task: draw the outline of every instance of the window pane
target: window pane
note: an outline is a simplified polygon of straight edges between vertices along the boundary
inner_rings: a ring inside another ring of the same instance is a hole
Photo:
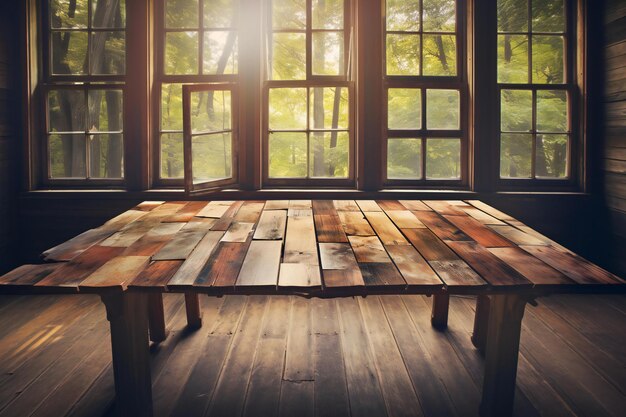
[[[98,75],[121,75],[125,74],[125,33],[122,31],[116,31],[114,32],[96,32],[92,34],[90,63],[91,69],[91,74]]]
[[[165,13],[166,12],[165,23],[166,28],[197,28],[199,19],[198,18],[199,9],[198,0],[166,0]]]
[[[161,91],[161,130],[183,130],[183,121],[182,90],[182,84],[163,84]]]
[[[419,31],[420,13],[420,0],[386,0],[386,27],[387,31]]]
[[[563,54],[564,44],[563,37],[559,36],[532,36],[533,60],[533,83],[544,83],[551,84],[564,82],[563,72],[564,68],[564,63]]]
[[[532,149],[532,134],[514,134],[502,133],[501,138],[500,163],[500,176],[503,178],[530,178],[532,174],[531,171]]]
[[[427,92],[427,129],[460,129],[460,96],[458,90],[435,90],[429,89]]]
[[[421,129],[422,125],[421,110],[421,89],[406,89],[390,88],[388,91],[388,129]]]
[[[82,133],[73,135],[51,135],[49,138],[49,166],[51,178],[86,178],[86,160],[85,137]]]
[[[89,90],[88,95],[88,130],[94,132],[98,131],[107,132],[118,132],[123,130],[123,95],[121,90]]]
[[[307,137],[306,133],[290,132],[276,132],[269,135],[269,177],[274,178],[301,178],[306,177],[307,171]]]
[[[183,178],[184,174],[183,139],[183,133],[174,133],[170,134],[161,134],[161,178]]]
[[[203,66],[203,74],[236,74],[238,62],[237,39],[237,33],[233,31],[207,31],[204,35]]]
[[[452,35],[423,35],[423,75],[430,76],[451,76],[456,75],[456,36]]]
[[[306,79],[306,35],[303,33],[274,33],[272,44],[272,79],[277,80],[301,80]]]
[[[51,27],[54,28],[87,27],[88,19],[87,1],[74,2],[70,0],[51,0],[50,3]]]
[[[533,32],[565,32],[565,25],[564,0],[532,0],[532,12],[533,16],[532,25]]]
[[[303,88],[274,88],[269,90],[269,125],[270,129],[290,129],[305,130],[307,127],[307,89]]]
[[[50,132],[84,132],[86,129],[85,120],[85,102],[84,91],[71,89],[52,90],[48,94],[48,128]]]
[[[215,91],[209,91],[195,92],[191,93],[191,102],[190,106],[191,116],[191,129],[193,133],[204,132],[215,132],[232,129],[231,112],[231,92],[227,90],[217,90]]]
[[[386,71],[387,75],[419,75],[419,67],[420,39],[419,35],[387,34],[386,39]]]
[[[85,74],[86,70],[88,43],[88,32],[66,31],[64,32],[52,32],[52,74],[79,75]]]
[[[421,140],[412,138],[392,138],[388,139],[387,154],[387,179],[422,179],[422,154]]]
[[[312,71],[314,75],[341,75],[344,71],[343,57],[344,51],[344,45],[343,32],[313,32],[312,55],[313,59],[312,66]]]
[[[312,29],[343,29],[344,7],[344,0],[312,0]]]
[[[228,178],[232,178],[232,139],[230,131],[229,133],[192,136],[192,160],[193,182],[195,183]]]
[[[272,0],[272,27],[275,29],[306,29],[306,0]]]
[[[91,135],[89,143],[90,151],[90,172],[89,176],[92,178],[103,178],[118,179],[123,177],[123,139],[122,134],[100,134],[96,135]]]
[[[528,43],[527,36],[523,35],[498,35],[498,82],[505,83],[528,83],[529,79],[528,58]]]
[[[173,32],[166,34],[165,61],[165,70],[166,74],[198,74],[198,32]]]
[[[236,0],[211,0],[207,1],[205,0],[203,5],[204,21],[204,27],[209,29],[222,28],[235,28],[237,25],[237,8],[235,4]]]
[[[349,105],[348,92],[348,88],[334,87],[320,87],[310,89],[310,125],[311,129],[348,129],[349,125],[349,113],[348,109]]]
[[[532,96],[532,91],[524,90],[501,90],[501,131],[524,132],[528,132],[532,130],[532,111],[533,107]]]
[[[110,0],[92,0],[92,26],[95,28],[125,28],[125,23],[126,15],[125,0],[112,1]]]
[[[427,139],[427,144],[426,175],[427,179],[460,179],[461,161],[460,148],[460,140],[456,139]]]
[[[497,10],[498,18],[498,31],[503,32],[523,32],[528,30],[528,0],[498,0]]]
[[[310,135],[310,177],[323,177],[348,178],[349,158],[349,136],[348,132],[312,132]]]
[[[455,32],[456,12],[456,0],[423,0],[423,30],[426,32]]]
[[[537,130],[544,132],[567,132],[568,126],[567,95],[565,91],[553,90],[539,90],[537,93]]]
[[[536,141],[536,176],[540,178],[567,178],[567,171],[568,135],[556,135],[538,134]]]

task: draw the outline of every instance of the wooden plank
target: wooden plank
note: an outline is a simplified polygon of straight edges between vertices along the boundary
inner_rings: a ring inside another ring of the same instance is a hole
[[[281,263],[280,268],[278,284],[279,287],[321,287],[321,277],[319,265],[310,265],[298,263]]]
[[[183,208],[177,212],[163,220],[164,223],[171,222],[188,222],[192,220],[208,203],[204,201],[190,201],[192,202],[187,202]]]
[[[433,210],[421,201],[419,200],[399,200],[400,203],[407,209],[411,211],[431,211]]]
[[[363,279],[360,269],[356,268],[357,269],[326,269],[322,270],[324,284],[326,288],[361,287],[365,285]]]
[[[336,211],[332,200],[312,200],[312,207],[314,215],[336,215]]]
[[[220,242],[206,264],[199,273],[194,285],[199,286],[210,286],[223,287],[234,286],[249,246],[250,240],[246,242],[242,243]]]
[[[284,209],[285,210],[289,208],[289,200],[267,200],[265,206],[265,210],[280,210]]]
[[[88,249],[81,254],[52,273],[35,285],[46,287],[77,287],[82,281],[109,261],[122,254],[125,249],[120,247],[108,247],[96,245]]]
[[[384,262],[386,263],[360,263],[359,266],[364,282],[367,287],[400,287],[404,288],[407,285],[402,276],[395,267],[393,263]]]
[[[176,235],[185,224],[186,223],[161,223],[147,232],[147,233],[124,250],[123,255],[135,255],[152,256],[160,250]]]
[[[493,247],[512,247],[513,245],[510,241],[504,238],[499,234],[495,233],[489,228],[478,221],[468,216],[450,216],[446,215],[445,218],[460,229],[464,233],[483,246],[488,248]]]
[[[467,215],[457,206],[451,205],[448,201],[436,200],[425,200],[422,202],[438,213],[442,215],[456,215],[463,216]]]
[[[488,214],[493,217],[505,222],[514,221],[516,220],[507,214],[500,211],[479,200],[466,200],[466,202]]]
[[[403,245],[387,246],[387,251],[393,260],[408,285],[417,286],[442,286],[442,282],[426,261],[413,246]]]
[[[30,265],[23,265],[11,271],[0,277],[0,285],[5,286],[10,286],[14,288],[21,287],[29,287],[36,284],[65,264],[63,263],[46,263],[48,264]]]
[[[166,202],[164,201],[143,201],[133,208],[133,210],[146,211],[150,211],[158,207],[164,203]]]
[[[287,221],[287,210],[267,210],[267,209],[262,212],[257,226],[253,238],[257,240],[280,240],[284,239],[286,223]]]
[[[314,265],[319,264],[315,231],[314,224],[312,216],[306,216],[302,217],[289,217],[287,221],[287,227],[284,252],[284,257],[283,262],[288,263],[300,263]]]
[[[409,244],[402,234],[384,212],[364,212],[367,219],[384,245],[407,245]]]
[[[462,207],[461,209],[467,214],[482,223],[488,225],[504,225],[507,224],[503,222],[477,208],[473,207]]]
[[[406,210],[405,206],[400,203],[399,201],[393,200],[376,200],[376,202],[380,208],[382,208],[385,212],[389,211]]]
[[[113,287],[124,288],[128,282],[135,278],[148,264],[150,260],[150,256],[119,256],[110,260],[103,265],[87,277],[79,286],[80,290],[100,289]]]
[[[453,241],[457,240],[464,241],[469,241],[471,238],[438,214],[434,212],[416,211],[414,213],[422,223],[423,223],[441,239]]]
[[[312,209],[308,208],[289,208],[288,211],[288,217],[312,217],[313,215]]]
[[[368,211],[371,212],[382,212],[382,210],[378,204],[373,200],[356,200],[356,202],[360,209],[364,212]]]
[[[345,243],[320,243],[319,246],[321,263],[322,269],[357,269],[358,267],[355,256],[349,244]]]
[[[101,241],[108,238],[115,233],[115,229],[103,229],[100,228],[88,230],[73,238],[43,252],[43,258],[47,261],[68,261],[76,257],[89,248]]]
[[[296,210],[303,209],[310,209],[312,208],[312,204],[311,200],[290,200],[289,203],[289,209],[298,209]]]
[[[521,249],[516,247],[509,248],[490,248],[489,251],[505,262],[516,270],[535,285],[560,285],[575,284],[570,280],[560,272]]]
[[[217,201],[213,201],[209,203],[196,214],[197,217],[219,218],[226,214],[229,209],[233,204],[234,202]]]
[[[337,211],[360,211],[359,207],[354,200],[333,200],[333,203]]]
[[[515,227],[507,225],[490,225],[489,227],[496,232],[501,235],[505,237],[509,240],[517,245],[548,245],[548,242],[531,235],[520,230]]]
[[[421,229],[404,229],[403,231],[412,244],[427,261],[435,261],[454,260],[459,259],[452,250],[428,229],[423,228]]]
[[[210,224],[198,223],[189,228],[185,227],[180,231],[158,252],[152,257],[152,260],[185,260],[207,233]],[[189,222],[187,226],[192,225]]]
[[[282,248],[282,241],[252,241],[248,250],[236,282],[236,287],[247,286],[276,286],[278,282],[278,276],[280,264]]]
[[[228,209],[216,222],[211,228],[212,231],[226,231],[230,226],[234,218],[238,211],[244,203],[243,201],[237,201],[230,205]]]
[[[207,262],[225,232],[219,231],[209,231],[190,254],[176,273],[167,284],[168,287],[176,288],[177,287],[188,287],[193,285],[200,272]]]
[[[347,243],[348,241],[339,217],[337,214],[328,215],[326,214],[314,214],[314,219],[317,237],[318,242],[326,242],[330,243],[334,242],[339,243]]]
[[[254,227],[254,223],[237,222],[233,222],[222,238],[220,242],[236,242],[241,243],[246,241],[249,237],[252,232]]]
[[[411,211],[407,210],[394,210],[392,211],[386,211],[386,213],[391,219],[396,226],[401,229],[408,228],[424,228],[426,227]]]
[[[234,218],[234,220],[238,222],[251,223],[256,223],[258,220],[260,215],[263,210],[265,203],[256,201],[246,201],[241,207],[238,211]]]
[[[482,279],[478,274],[463,261],[459,259],[454,260],[429,261],[431,266],[436,272],[444,283],[449,287],[474,287],[487,285],[487,282]]]
[[[338,215],[345,232],[347,235],[370,236],[376,235],[375,233],[361,211],[339,211]]]
[[[167,260],[163,261],[156,261],[152,262],[131,281],[128,284],[128,288],[156,290],[163,291],[169,281],[179,269],[184,262],[180,260]]]
[[[380,240],[375,236],[364,237],[362,236],[350,236],[349,239],[352,249],[356,258],[359,263],[392,263]]]
[[[447,203],[452,206],[464,208],[466,207],[470,207],[471,206],[467,203],[461,200],[446,200]]]
[[[558,250],[550,246],[519,246],[524,250],[561,272],[569,278],[579,284],[624,284],[624,282],[610,273],[574,254]]]
[[[486,249],[475,242],[469,242],[451,241],[447,244],[480,275],[483,279],[493,286],[531,286],[531,282],[527,280],[520,274],[510,266],[502,261]]]

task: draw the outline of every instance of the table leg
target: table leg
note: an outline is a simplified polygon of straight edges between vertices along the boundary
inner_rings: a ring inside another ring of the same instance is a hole
[[[185,300],[187,319],[188,327],[194,329],[200,328],[202,325],[202,313],[200,308],[199,299],[199,295],[196,293],[185,293]]]
[[[148,316],[147,295],[140,293],[116,293],[101,296],[106,308],[111,328],[112,358],[114,372],[115,390],[115,406],[119,417],[149,417],[153,416],[148,333]]]
[[[516,383],[516,377],[518,361],[521,324],[527,299],[522,296],[511,294],[491,295],[485,362],[485,371],[480,412],[481,417],[510,417],[513,413],[513,405]]]
[[[433,296],[432,309],[431,322],[432,326],[438,329],[446,329],[448,320],[449,300],[449,294],[446,292],[443,293],[435,294]]]
[[[471,337],[471,340],[474,346],[483,354],[484,354],[487,341],[487,336],[489,321],[489,310],[490,304],[489,296],[483,295],[479,295],[476,300],[476,309],[474,323],[473,333]]]
[[[148,300],[149,324],[149,332],[150,340],[156,343],[164,341],[167,337],[167,332],[165,322],[163,303],[163,293],[148,293]]]

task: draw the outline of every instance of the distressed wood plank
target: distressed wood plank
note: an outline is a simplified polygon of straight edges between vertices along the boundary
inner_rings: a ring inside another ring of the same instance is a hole
[[[223,287],[234,286],[249,246],[251,241],[249,240],[243,243],[220,242],[217,246],[206,264],[201,270],[198,275],[194,285],[199,286],[208,286]]]
[[[136,255],[151,256],[158,252],[169,242],[170,242],[185,224],[186,223],[162,223],[148,231],[145,235],[124,250],[123,255]]]
[[[267,210],[267,209],[262,212],[257,226],[253,238],[257,240],[281,240],[284,238],[287,219],[287,210]]]
[[[347,235],[370,236],[376,235],[374,231],[366,219],[361,211],[339,211],[338,214],[339,218],[344,230]]]
[[[435,212],[415,211],[414,213],[418,218],[422,222],[442,240],[455,240],[468,241],[472,239],[445,219]]]
[[[367,287],[406,287],[406,283],[396,268],[393,263],[360,263],[359,266],[364,282]]]
[[[197,217],[219,218],[225,215],[234,202],[218,201],[213,201],[209,203],[196,214]]]
[[[514,245],[507,239],[506,239],[478,221],[468,216],[450,216],[446,215],[445,218],[457,227],[464,233],[483,246],[488,248],[493,247],[511,247]]]
[[[333,200],[333,203],[337,211],[360,211],[360,207],[356,204],[355,200]]]
[[[486,286],[487,282],[482,279],[478,274],[463,261],[459,259],[454,260],[429,261],[431,266],[436,272],[444,283],[449,287],[471,287]]]
[[[11,271],[0,277],[0,285],[5,286],[9,286],[13,288],[23,287],[27,288],[36,284],[64,265],[64,263],[46,263],[48,264],[28,265],[23,265]]]
[[[184,207],[177,212],[163,220],[164,223],[171,222],[188,222],[192,220],[208,203],[204,201],[192,201],[187,203],[186,203]]]
[[[312,205],[313,215],[336,215],[336,211],[332,200],[313,200]]]
[[[108,238],[115,233],[115,230],[97,229],[90,229],[69,240],[43,252],[43,259],[47,261],[69,261],[82,253],[89,248],[101,241]]]
[[[407,284],[414,286],[442,286],[442,282],[434,271],[426,261],[413,246],[405,245],[387,246],[387,251],[402,275]]]
[[[236,282],[236,286],[276,286],[278,282],[278,276],[280,264],[282,248],[282,241],[252,241],[248,250]]]
[[[367,219],[384,245],[405,245],[409,244],[402,234],[384,212],[364,212]]]
[[[505,262],[516,270],[535,285],[561,285],[576,284],[560,272],[530,254],[519,248],[512,247],[510,248],[490,248],[489,251]]]
[[[162,205],[166,201],[143,201],[133,208],[134,210],[145,211],[151,211],[156,208]]]
[[[422,200],[425,204],[438,213],[442,215],[454,215],[465,216],[466,214],[459,208],[451,204],[447,201],[439,200]]]
[[[426,227],[411,211],[407,210],[394,210],[390,211],[386,211],[386,213],[397,227],[401,229],[408,228],[424,228]]]
[[[392,263],[380,240],[375,236],[366,237],[360,236],[350,236],[349,239],[352,249],[356,258],[359,263]]]
[[[128,288],[147,290],[155,290],[164,291],[168,282],[175,274],[184,262],[180,260],[166,260],[164,261],[153,261],[132,280],[128,283]]]
[[[421,201],[419,200],[399,200],[400,203],[407,209],[411,211],[431,211],[433,210]]]
[[[279,287],[321,287],[321,277],[319,265],[309,265],[297,263],[281,263],[280,268],[278,284]]]
[[[337,242],[346,243],[348,241],[339,217],[337,214],[328,215],[326,214],[314,214],[314,219],[317,237],[318,242]]]
[[[328,288],[357,287],[362,287],[365,285],[363,279],[360,269],[356,268],[357,269],[326,269],[322,270],[324,285]]]
[[[233,222],[224,235],[221,241],[224,242],[236,242],[241,243],[246,241],[249,237],[252,232],[254,227],[254,223]]]
[[[260,215],[264,208],[265,204],[264,202],[252,201],[246,201],[241,207],[238,211],[234,218],[234,220],[238,222],[251,223],[256,223],[258,220]]]
[[[302,217],[289,217],[287,221],[287,228],[284,252],[284,258],[283,262],[288,263],[299,263],[315,265],[319,264],[315,231],[314,224],[312,216],[306,216]]]
[[[369,211],[370,212],[382,212],[382,210],[378,204],[373,200],[356,200],[356,202],[359,207],[361,211],[365,212]]]
[[[345,243],[319,243],[320,252],[320,256],[322,269],[354,269],[358,268],[355,256],[349,244]]]
[[[382,208],[385,212],[389,211],[406,210],[405,206],[400,203],[399,201],[393,200],[376,200],[376,202],[380,208]]]
[[[460,208],[467,214],[473,218],[484,224],[489,225],[503,225],[507,224],[503,222],[477,208],[468,206]]]
[[[229,228],[232,223],[234,218],[238,211],[244,203],[243,201],[237,201],[230,205],[228,209],[215,223],[211,228],[212,231],[225,231]]]
[[[505,222],[514,221],[516,220],[507,214],[500,211],[489,205],[478,200],[466,200],[466,202],[475,207],[479,209],[493,217]]]
[[[201,271],[204,267],[221,239],[224,233],[223,231],[209,231],[187,258],[176,273],[167,284],[168,287],[176,288],[179,287],[189,287],[193,285]]]
[[[311,200],[290,200],[289,203],[289,209],[310,209],[312,208],[312,204]]]
[[[489,227],[496,232],[509,240],[517,245],[548,245],[547,241],[543,240],[524,232],[512,226],[506,225],[490,225]]]
[[[284,209],[285,210],[289,208],[289,200],[267,200],[265,206],[265,210],[280,210]]]
[[[289,208],[288,211],[288,217],[312,217],[313,213],[312,209],[308,208]]]
[[[151,258],[154,260],[185,260],[206,234],[211,225],[210,223],[196,222],[190,222],[180,231],[157,253]]]
[[[428,229],[425,228],[421,229],[403,229],[403,231],[412,244],[427,261],[433,261],[454,260],[458,258],[449,247]]]
[[[79,287],[81,291],[86,290],[110,288],[124,288],[128,282],[135,278],[148,264],[150,260],[150,256],[119,256],[110,260],[103,265],[87,277],[84,281],[80,283]]]

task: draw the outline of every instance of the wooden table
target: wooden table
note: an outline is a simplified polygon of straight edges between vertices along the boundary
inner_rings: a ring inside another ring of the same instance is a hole
[[[144,202],[103,224],[43,253],[45,264],[22,266],[0,278],[0,293],[97,293],[103,300],[111,326],[112,350],[118,412],[124,416],[152,416],[152,402],[148,339],[158,342],[166,338],[162,301],[162,292],[185,292],[188,324],[194,328],[202,324],[197,294],[287,294],[309,297],[333,297],[380,294],[425,294],[433,296],[432,325],[446,328],[449,294],[474,294],[478,296],[472,341],[486,356],[481,416],[505,417],[512,415],[521,324],[526,303],[549,294],[571,292],[624,292],[624,281],[580,257],[509,216],[479,201],[272,200],[268,201],[200,201]]]

